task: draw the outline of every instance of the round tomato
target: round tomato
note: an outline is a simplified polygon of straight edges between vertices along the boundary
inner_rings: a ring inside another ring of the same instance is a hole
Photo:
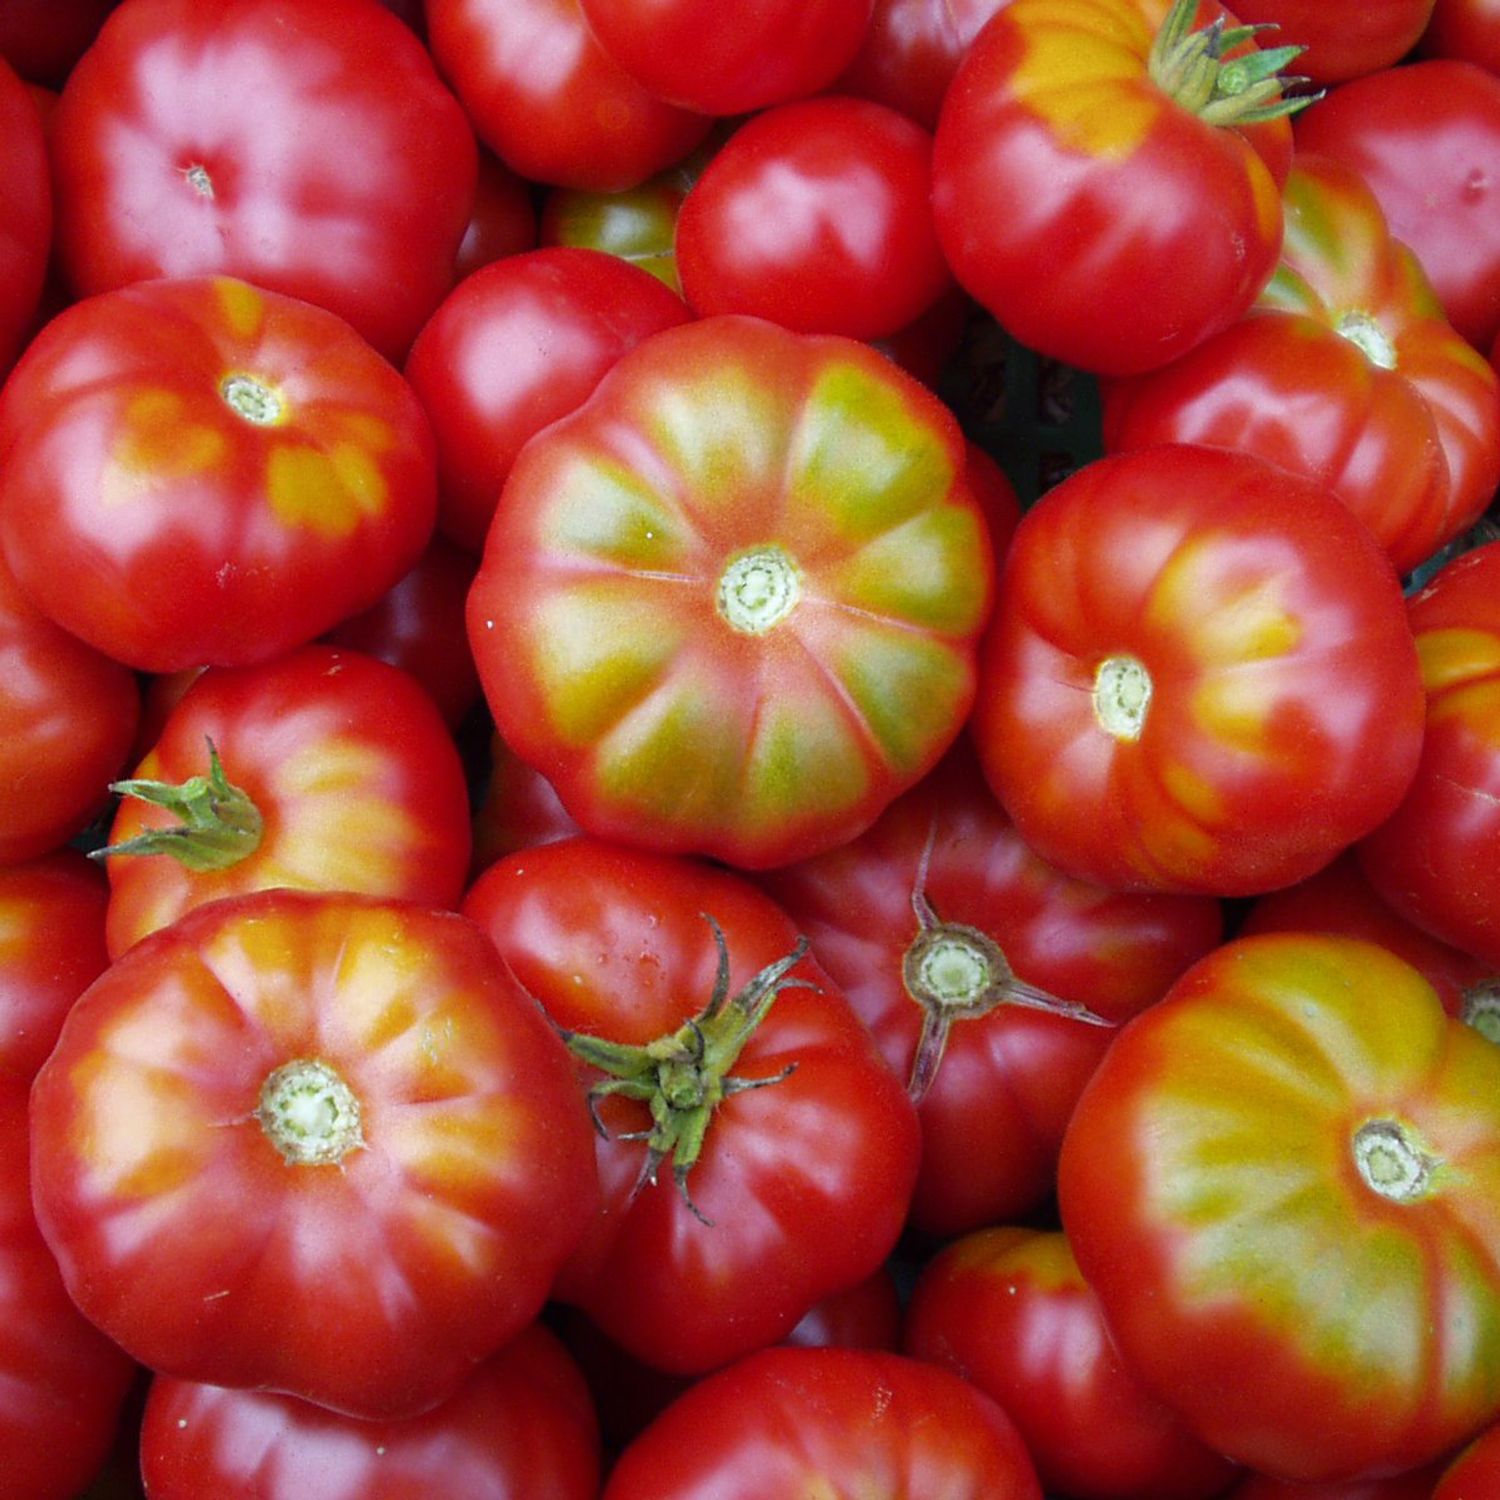
[[[536,248],[538,241],[538,226],[531,186],[488,151],[481,151],[474,208],[455,260],[455,280],[459,282],[486,264]]]
[[[414,1416],[452,1395],[477,1365],[534,1318],[597,1204],[588,1118],[564,1047],[473,926],[456,915],[352,896],[270,891],[201,906],[120,957],[77,1003],[32,1090],[31,1149],[36,1216],[80,1310],[144,1364],[188,1380],[282,1391],[369,1420]]]
[[[1290,43],[1306,48],[1296,59],[1296,72],[1319,84],[1335,83],[1388,68],[1403,58],[1422,34],[1433,11],[1433,0],[1235,0],[1234,11],[1242,21],[1279,28],[1271,34],[1275,44]]]
[[[0,379],[11,368],[30,329],[46,278],[52,230],[52,192],[41,113],[24,85],[6,63],[0,59]]]
[[[498,734],[492,734],[484,794],[473,820],[474,870],[481,871],[504,855],[525,848],[578,835],[582,831],[568,815],[550,782],[517,757]]]
[[[1420,51],[1429,56],[1470,62],[1492,73],[1500,73],[1500,4],[1493,0],[1436,0],[1430,23],[1421,40]]]

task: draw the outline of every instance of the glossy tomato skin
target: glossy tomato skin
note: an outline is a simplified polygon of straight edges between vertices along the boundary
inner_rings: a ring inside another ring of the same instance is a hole
[[[52,190],[41,114],[27,89],[7,63],[0,59],[0,304],[0,378],[13,366],[36,313],[47,271],[52,232]]]
[[[455,284],[491,262],[534,249],[538,242],[538,224],[531,186],[489,151],[481,150],[474,207],[455,259]]]
[[[474,869],[476,875],[503,856],[525,848],[578,835],[582,831],[569,816],[551,784],[513,753],[498,734],[492,734],[485,792],[473,819]]]
[[[475,192],[476,148],[468,123],[411,31],[387,12],[362,0],[241,0],[206,7],[193,0],[131,0],[113,15],[64,90],[52,131],[60,249],[74,289],[83,297],[153,277],[225,274],[323,306],[344,318],[389,359],[399,359],[452,282],[454,258],[469,218]]]
[[[23,79],[59,88],[78,59],[89,46],[117,0],[9,0],[0,10],[0,54]]]
[[[488,701],[507,743],[553,782],[570,814],[591,833],[673,851],[700,851],[747,868],[769,868],[847,841],[934,764],[956,736],[972,702],[975,641],[987,613],[993,576],[982,514],[967,485],[962,437],[949,411],[928,392],[862,343],[794,334],[757,319],[723,316],[657,334],[616,363],[586,404],[528,444],[511,473],[469,602],[469,633]]]
[[[1296,129],[1297,149],[1337,158],[1361,175],[1379,200],[1393,235],[1414,251],[1454,327],[1477,348],[1487,349],[1500,329],[1500,218],[1493,164],[1500,149],[1500,79],[1467,62],[1432,60],[1384,70],[1341,86],[1302,115]]]
[[[901,1495],[906,1500],[1042,1500],[1034,1470],[1013,1424],[995,1403],[949,1372],[889,1353],[833,1349],[777,1349],[755,1354],[691,1388],[624,1452],[609,1479],[602,1500],[733,1500],[803,1500],[811,1494],[829,1500],[856,1500],[865,1495]]]
[[[711,128],[707,117],[664,103],[631,77],[605,51],[590,30],[578,0],[426,0],[431,46],[440,69],[458,94],[481,139],[512,169],[528,180],[596,191],[629,189],[688,153]]]
[[[1460,60],[1474,64],[1491,73],[1500,73],[1500,8],[1490,0],[1437,0],[1428,26],[1421,39],[1419,50],[1427,56]]]
[[[1285,231],[1278,269],[1247,317],[1162,371],[1109,384],[1106,390],[1105,447],[1113,452],[1165,442],[1207,443],[1250,452],[1326,485],[1367,525],[1400,572],[1408,572],[1472,523],[1488,504],[1500,479],[1500,383],[1483,357],[1448,324],[1411,252],[1391,239],[1377,199],[1350,168],[1331,159],[1303,153],[1284,186]]]
[[[450,1396],[480,1362],[532,1320],[596,1204],[589,1122],[562,1045],[471,925],[456,915],[352,896],[270,891],[202,906],[125,954],[78,1001],[32,1091],[31,1144],[37,1219],[80,1309],[144,1364],[186,1380],[280,1391],[371,1421],[416,1415]]]
[[[656,1183],[635,1191],[645,1160],[646,1144],[617,1137],[651,1122],[645,1104],[618,1096],[598,1100],[610,1137],[596,1141],[604,1208],[558,1281],[556,1296],[583,1309],[608,1336],[644,1362],[671,1373],[699,1373],[781,1339],[821,1298],[870,1276],[890,1253],[906,1215],[920,1150],[915,1111],[837,986],[808,958],[792,972],[818,987],[782,990],[730,1069],[730,1078],[769,1079],[796,1065],[776,1083],[729,1093],[713,1113],[702,1152],[681,1191],[664,1165]],[[708,916],[718,923],[727,945],[731,991],[792,952],[798,932],[784,912],[740,877],[697,863],[576,838],[519,852],[493,866],[471,889],[462,910],[488,933],[510,971],[560,1028],[640,1046],[675,1032],[708,1003],[719,961]],[[579,1064],[585,1088],[601,1075]]]
[[[1401,60],[1421,36],[1433,12],[1433,0],[1239,0],[1233,9],[1240,20],[1250,23],[1276,25],[1279,29],[1265,45],[1298,44],[1306,49],[1295,59],[1295,71],[1320,84],[1332,84],[1388,68]]]
[[[364,1423],[282,1395],[220,1388],[160,1376],[153,1382],[142,1428],[140,1469],[151,1500],[219,1500],[228,1495],[252,1495],[267,1500],[410,1500],[423,1495],[461,1495],[466,1500],[515,1500],[523,1495],[558,1500],[596,1500],[600,1468],[597,1424],[584,1378],[555,1337],[534,1323],[481,1365],[451,1398],[428,1413],[401,1421]]]
[[[1166,365],[1244,314],[1275,267],[1281,236],[1280,188],[1290,157],[1290,130],[1284,119],[1240,130],[1213,126],[1179,105],[1152,81],[1146,64],[1165,5],[1144,7],[1135,0],[1091,0],[1083,6],[1054,7],[1045,0],[1017,0],[1000,10],[970,46],[945,99],[935,142],[933,203],[940,239],[959,282],[1027,347],[1101,375],[1130,374]]]
[[[1205,1500],[1224,1491],[1236,1468],[1194,1438],[1178,1418],[1141,1387],[1115,1351],[1095,1296],[1084,1281],[1063,1233],[995,1226],[948,1245],[923,1268],[908,1307],[903,1346],[907,1354],[949,1368],[997,1401],[1016,1423],[1047,1489],[1075,1500]]]
[[[871,829],[846,846],[763,877],[763,883],[792,916],[874,1036],[889,1066],[903,1079],[912,1079],[930,1010],[942,1010],[912,978],[909,965],[934,932],[983,933],[1020,981],[1105,1019],[1107,1026],[1019,1004],[1008,994],[984,1014],[955,1015],[932,1080],[918,1106],[923,1135],[922,1166],[913,1200],[911,1223],[926,1233],[944,1237],[1032,1212],[1052,1191],[1060,1142],[1073,1106],[1120,1023],[1159,998],[1182,971],[1217,945],[1223,928],[1219,904],[1206,898],[1112,893],[1065,876],[1032,853],[986,787],[970,752],[961,749],[887,810]]]
[[[1447,1014],[1418,972],[1379,947],[1343,937],[1291,934],[1245,938],[1219,949],[1120,1034],[1073,1114],[1059,1169],[1061,1220],[1124,1357],[1208,1444],[1266,1474],[1302,1482],[1377,1476],[1433,1461],[1500,1410],[1500,1376],[1492,1356],[1500,1312],[1500,1050]]]
[[[1024,517],[1009,551],[983,661],[975,734],[987,777],[1028,843],[1060,869],[1108,887],[1243,895],[1274,889],[1311,874],[1390,814],[1411,782],[1421,749],[1422,682],[1395,573],[1363,526],[1322,488],[1249,456],[1204,447],[1166,446],[1099,460],[1057,487]]]
[[[214,746],[228,782],[250,800],[260,821],[259,834],[224,868],[199,869],[167,852],[113,855],[108,861],[110,892],[107,932],[112,957],[200,905],[273,887],[348,892],[407,900],[439,908],[456,904],[467,878],[470,844],[467,780],[456,747],[430,698],[407,673],[350,650],[315,644],[266,664],[240,669],[210,669],[197,679],[167,719],[159,738],[132,773],[132,778],[176,787],[209,773],[207,746]],[[183,824],[178,814],[146,800],[126,795],[111,825],[109,843],[116,846]]]
[[[548,248],[508,258],[482,269],[454,290],[423,329],[407,362],[406,374],[431,419],[437,444],[440,491],[438,524],[444,535],[471,552],[481,552],[500,493],[523,445],[542,428],[577,408],[624,353],[652,334],[687,321],[690,315],[680,300],[650,276],[619,259],[593,250]]]
[[[931,214],[931,136],[902,115],[872,101],[826,96],[768,109],[741,126],[711,160],[683,202],[676,233],[676,259],[685,297],[701,317],[732,312],[762,317],[797,331],[875,340],[913,323],[952,284]]]
[[[436,507],[433,438],[418,401],[399,375],[343,321],[319,308],[224,277],[136,284],[77,304],[54,320],[32,344],[0,397],[0,542],[21,586],[57,623],[119,661],[150,672],[261,661],[301,644],[378,599],[414,565],[431,535]]]

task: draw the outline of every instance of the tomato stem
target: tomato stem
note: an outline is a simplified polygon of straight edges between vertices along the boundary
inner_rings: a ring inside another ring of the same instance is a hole
[[[275,1069],[264,1081],[255,1117],[287,1165],[337,1165],[353,1151],[364,1147],[359,1100],[335,1068],[317,1059],[296,1059]]]
[[[1491,978],[1466,988],[1462,995],[1460,1016],[1464,1022],[1492,1042],[1500,1044],[1500,979]]]
[[[1408,1126],[1385,1118],[1366,1121],[1354,1132],[1352,1150],[1356,1167],[1361,1178],[1372,1191],[1392,1202],[1409,1203],[1425,1195],[1437,1163],[1420,1148]]]

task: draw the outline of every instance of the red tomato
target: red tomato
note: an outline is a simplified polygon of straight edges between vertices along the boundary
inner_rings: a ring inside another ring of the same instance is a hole
[[[1030,1212],[1051,1193],[1062,1135],[1073,1105],[1119,1023],[1158,998],[1183,970],[1219,942],[1223,920],[1217,903],[1198,897],[1117,895],[1064,876],[1031,853],[988,791],[970,755],[953,755],[853,843],[766,877],[764,883],[797,923],[919,1103],[924,1148],[911,1219],[924,1232],[945,1236]]]
[[[1335,83],[1381,70],[1398,62],[1415,45],[1433,11],[1433,0],[1236,0],[1234,11],[1242,21],[1279,27],[1270,37],[1266,45],[1296,44],[1307,49],[1295,59],[1295,71],[1320,84]]]
[[[1092,464],[1053,490],[1024,517],[1009,551],[985,653],[976,728],[985,773],[1026,841],[1059,869],[1106,886],[1243,896],[1305,879],[1390,814],[1410,784],[1422,746],[1421,680],[1396,576],[1362,525],[1324,489],[1259,460],[1222,450],[1183,446],[1146,449]]]
[[[1141,1387],[1112,1345],[1097,1299],[1084,1281],[1064,1235],[1017,1228],[991,1228],[951,1244],[923,1268],[908,1309],[904,1345],[907,1354],[950,1368],[1000,1404],[1018,1427],[1046,1488],[1077,1500],[1203,1500],[1223,1492],[1235,1468],[1194,1438],[1178,1418]]]
[[[1297,149],[1334,157],[1361,175],[1379,200],[1393,235],[1414,251],[1454,327],[1478,348],[1487,349],[1500,329],[1500,194],[1494,164],[1500,156],[1500,80],[1469,63],[1437,60],[1385,70],[1340,87],[1297,122]]]
[[[70,1292],[85,1314],[146,1365],[191,1381],[278,1390],[370,1420],[416,1415],[450,1396],[485,1358],[532,1320],[597,1203],[589,1125],[564,1048],[473,926],[455,915],[351,896],[275,891],[204,905],[118,959],[77,1003],[32,1091],[31,1144],[36,1215]]]
[[[1063,1225],[1126,1361],[1211,1447],[1274,1477],[1306,1481],[1376,1476],[1430,1462],[1500,1413],[1500,1370],[1492,1356],[1500,1297],[1500,1050],[1446,1014],[1417,971],[1377,946],[1330,936],[1278,935],[1240,939],[1204,960],[1118,1036],[1076,1108],[1062,1152],[1058,1193]]]
[[[932,766],[958,733],[972,701],[974,643],[989,607],[991,557],[980,510],[967,485],[961,433],[938,399],[867,347],[841,338],[800,336],[759,320],[725,316],[666,331],[631,351],[605,377],[588,402],[528,445],[512,471],[469,602],[470,639],[497,727],[510,745],[554,784],[571,815],[591,833],[675,851],[701,851],[753,869],[786,863],[847,841]]]
[[[550,782],[515,756],[498,734],[491,735],[490,760],[483,798],[473,820],[474,869],[479,872],[506,854],[538,844],[556,841],[580,834],[579,826],[569,817]]]
[[[578,0],[426,0],[431,47],[438,64],[461,99],[481,139],[511,168],[528,180],[600,191],[629,189],[689,152],[711,127],[708,118],[663,103],[622,70],[592,35]]]
[[[318,644],[254,668],[209,670],[199,677],[170,715],[157,742],[120,789],[126,792],[110,832],[108,940],[112,957],[206,902],[274,887],[354,892],[444,907],[457,903],[467,876],[470,846],[467,782],[456,748],[430,699],[407,674],[361,654]]]
[[[502,488],[521,449],[534,434],[580,405],[621,355],[652,334],[687,321],[689,315],[681,301],[650,276],[616,258],[590,250],[552,248],[510,257],[482,269],[455,288],[422,331],[406,365],[406,374],[431,419],[437,443],[440,482],[439,527],[449,538],[472,552],[480,552]]]
[[[821,91],[840,74],[855,55],[871,13],[872,0],[581,0],[588,23],[608,54],[653,94],[684,107],[712,115],[739,115]]]
[[[1500,1492],[1500,1425],[1496,1425],[1470,1445],[1443,1474],[1429,1500],[1489,1500]],[[1413,1500],[1427,1500],[1427,1495],[1417,1496],[1414,1491]]]
[[[836,1349],[774,1349],[754,1355],[693,1387],[624,1451],[606,1486],[602,1500],[763,1500],[850,1500],[899,1495],[904,1500],[1042,1500],[1034,1469],[1010,1419],[990,1399],[945,1370],[887,1353]]]
[[[0,396],[0,537],[19,584],[57,623],[120,661],[148,671],[249,663],[279,655],[375,602],[414,565],[430,537],[436,508],[433,444],[422,408],[401,377],[343,322],[320,308],[224,278],[139,284],[77,304],[54,320],[33,343]]]
[[[583,1377],[557,1340],[538,1324],[530,1326],[477,1369],[451,1398],[426,1414],[400,1421],[361,1422],[282,1395],[231,1390],[158,1376],[151,1387],[141,1437],[141,1472],[151,1500],[221,1500],[233,1494],[260,1500],[395,1500],[447,1496],[469,1500],[595,1500],[600,1482],[597,1425]]]
[[[108,785],[130,751],[141,706],[134,674],[56,626],[30,603],[0,559],[0,866],[17,863],[61,846],[105,804]]]
[[[536,248],[538,241],[537,216],[530,185],[488,151],[481,151],[475,201],[469,224],[458,249],[455,265],[455,281],[461,281],[486,264]]]
[[[1195,0],[1181,0],[1158,31],[1165,5],[1154,0],[1096,0],[1060,7],[1047,0],[1016,0],[999,11],[970,47],[946,96],[935,142],[933,204],[942,244],[960,283],[1022,343],[1044,354],[1101,374],[1127,374],[1165,366],[1245,313],[1274,268],[1281,237],[1279,190],[1291,154],[1286,120],[1222,125],[1254,94],[1228,95],[1258,54],[1231,48],[1224,63],[1214,31],[1184,32],[1201,10]],[[1204,0],[1203,18],[1223,12]],[[1217,81],[1208,103],[1206,74]]]
[[[952,283],[931,215],[931,138],[903,115],[867,100],[826,97],[768,109],[741,127],[710,161],[682,204],[676,231],[676,259],[684,295],[700,315],[739,313],[762,317],[799,331],[872,339],[894,334],[924,313]]]
[[[1477,65],[1492,73],[1500,73],[1500,4],[1495,0],[1436,0],[1430,23],[1421,40],[1420,51],[1428,56],[1461,60]]]
[[[10,370],[32,325],[47,274],[52,231],[52,191],[42,117],[27,88],[5,62],[0,59],[0,379]]]
[[[1435,1468],[1426,1467],[1394,1477],[1309,1484],[1283,1481],[1257,1475],[1249,1476],[1227,1496],[1225,1500],[1437,1500],[1433,1493],[1433,1485],[1440,1471]],[[1487,1500],[1486,1496],[1477,1493],[1463,1500]]]
[[[117,0],[6,0],[0,7],[0,55],[25,79],[58,88],[91,42]]]
[[[817,1301],[872,1274],[890,1252],[906,1215],[920,1147],[915,1113],[842,994],[801,950],[791,920],[761,893],[733,874],[688,861],[578,839],[533,848],[498,862],[474,886],[462,909],[489,934],[509,970],[570,1039],[604,1130],[596,1145],[605,1207],[557,1284],[556,1296],[578,1306],[631,1355],[671,1373],[699,1373],[782,1338]]]

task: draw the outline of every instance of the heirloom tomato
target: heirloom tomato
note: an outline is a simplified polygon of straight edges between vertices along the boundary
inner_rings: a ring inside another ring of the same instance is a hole
[[[1274,269],[1282,231],[1279,189],[1291,156],[1291,133],[1278,102],[1276,70],[1290,60],[1285,49],[1257,53],[1246,29],[1222,25],[1223,10],[1211,0],[1177,0],[1169,12],[1156,0],[1012,0],[984,27],[963,59],[943,104],[934,155],[934,208],[941,240],[959,282],[1025,345],[1047,355],[1105,375],[1133,373],[1166,365],[1244,314]]]
[[[462,909],[489,934],[509,970],[569,1040],[601,1132],[596,1144],[604,1208],[558,1280],[554,1295],[583,1309],[605,1333],[637,1358],[671,1373],[700,1373],[786,1336],[816,1302],[871,1275],[891,1251],[906,1215],[920,1150],[916,1114],[849,1004],[806,952],[788,915],[739,876],[691,861],[576,839],[522,851],[492,866],[472,889]]]
[[[1320,84],[1335,83],[1386,68],[1398,62],[1416,44],[1433,12],[1433,0],[1236,0],[1234,11],[1241,20],[1277,29],[1268,33],[1277,44],[1283,41],[1304,47],[1295,64],[1297,72]]]
[[[1500,4],[1495,0],[1437,0],[1432,12],[1431,21],[1421,40],[1420,51],[1428,56],[1460,60],[1475,64],[1492,73],[1500,73]]]
[[[828,1500],[899,1496],[904,1500],[1042,1500],[1035,1471],[1012,1422],[993,1401],[948,1371],[889,1353],[840,1349],[774,1349],[755,1354],[693,1386],[624,1451],[606,1485],[602,1500]]]
[[[19,353],[35,315],[46,278],[52,231],[52,193],[41,113],[29,92],[9,66],[0,58],[0,380],[10,368]]]
[[[1400,572],[1409,571],[1470,524],[1487,506],[1500,479],[1500,381],[1483,357],[1448,324],[1411,252],[1390,238],[1378,201],[1355,173],[1340,162],[1299,154],[1284,188],[1285,228],[1280,264],[1248,316],[1162,371],[1113,383],[1106,390],[1105,447],[1114,452],[1165,442],[1208,443],[1250,452],[1327,486],[1365,523]]]
[[[1500,1049],[1448,1015],[1419,973],[1381,948],[1352,939],[1301,934],[1241,938],[1202,961],[1118,1036],[1077,1105],[1062,1149],[1058,1192],[1063,1225],[1123,1355],[1146,1384],[1214,1448],[1271,1476],[1306,1481],[1391,1474],[1435,1459],[1500,1412]]]
[[[1112,887],[1246,896],[1310,875],[1391,813],[1411,782],[1421,749],[1423,699],[1416,655],[1395,573],[1362,524],[1322,487],[1247,455],[1203,447],[1165,445],[1101,460],[1060,484],[1024,517],[1010,548],[984,653],[976,727],[985,773],[1028,844],[1065,872]]]
[[[556,1339],[539,1325],[531,1325],[475,1371],[452,1397],[428,1413],[400,1421],[362,1422],[283,1395],[220,1388],[158,1376],[151,1387],[141,1434],[141,1472],[151,1500],[223,1500],[230,1496],[254,1496],[256,1500],[433,1500],[597,1500],[600,1462],[596,1419],[582,1375]]]
[[[933,766],[960,730],[973,699],[975,642],[988,610],[993,568],[982,513],[965,480],[965,449],[956,421],[935,397],[868,347],[842,338],[801,336],[756,319],[722,316],[662,332],[630,352],[606,375],[587,403],[528,444],[510,474],[469,602],[469,634],[487,697],[505,741],[553,782],[570,814],[592,833],[674,851],[698,850],[749,868],[785,863],[849,840]]]
[[[280,1391],[371,1421],[416,1415],[450,1396],[488,1356],[532,1320],[597,1204],[588,1118],[563,1045],[471,924],[454,914],[342,894],[269,891],[203,905],[122,955],[79,999],[32,1090],[31,1145],[37,1220],[79,1308],[144,1365],[188,1380]]]
[[[944,1236],[1029,1212],[1049,1195],[1068,1114],[1119,1023],[1160,997],[1181,972],[1217,944],[1223,927],[1219,904],[1206,898],[1113,893],[1073,879],[1050,867],[1025,846],[966,751],[954,754],[851,844],[765,876],[763,883],[793,917],[917,1101],[924,1143],[911,1220],[925,1232]]]
[[[344,318],[389,359],[399,359],[448,288],[474,198],[477,147],[459,104],[443,87],[424,48],[403,23],[368,0],[217,0],[125,0],[68,80],[50,133],[58,198],[58,242],[68,276],[81,297],[155,277],[232,276],[322,306]]]
[[[227,277],[141,283],[86,300],[63,312],[35,339],[0,395],[0,543],[21,587],[61,626],[127,665],[158,673],[206,665],[239,665],[276,656],[375,602],[414,565],[430,537],[435,517],[435,464],[430,427],[414,394],[398,374],[344,322],[320,308]]]
[[[131,778],[114,785],[124,795],[110,831],[108,939],[112,957],[205,902],[275,887],[362,893],[446,907],[457,903],[468,873],[470,840],[467,780],[456,748],[430,698],[403,672],[355,652],[316,644],[257,667],[207,670],[189,688]]]

